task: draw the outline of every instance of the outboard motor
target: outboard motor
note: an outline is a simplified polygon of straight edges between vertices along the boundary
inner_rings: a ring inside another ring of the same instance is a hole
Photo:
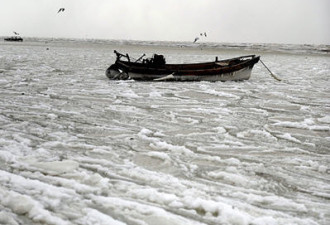
[[[153,65],[158,66],[162,66],[166,64],[166,61],[164,56],[162,55],[154,54],[153,59]]]

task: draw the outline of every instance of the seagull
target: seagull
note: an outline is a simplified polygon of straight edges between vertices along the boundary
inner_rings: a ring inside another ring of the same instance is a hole
[[[199,39],[199,37],[196,37],[193,43],[197,42]]]
[[[16,35],[18,35],[20,34],[14,31],[12,32]]]
[[[207,37],[206,31],[205,33],[204,31],[204,36]]]
[[[65,10],[65,8],[61,8],[58,10],[58,14],[60,12],[64,12]]]

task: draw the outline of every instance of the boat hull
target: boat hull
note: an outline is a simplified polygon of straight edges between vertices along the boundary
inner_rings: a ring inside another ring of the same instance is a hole
[[[131,72],[128,72],[128,76],[130,79],[142,81],[208,81],[212,82],[221,81],[225,82],[226,81],[238,81],[247,80],[251,77],[252,68],[247,67],[240,70],[228,73],[224,73],[211,75],[179,75],[171,74],[167,75],[151,74],[143,74]]]

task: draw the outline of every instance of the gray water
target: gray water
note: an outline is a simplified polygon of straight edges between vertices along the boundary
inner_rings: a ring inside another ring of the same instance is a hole
[[[255,45],[202,44],[150,42],[80,40],[31,39],[21,43],[0,42],[0,224],[131,224],[135,225],[198,224],[274,225],[281,224],[329,224],[330,220],[330,63],[329,46]],[[154,53],[164,54],[168,63],[198,62],[251,54],[257,54],[282,81],[274,80],[260,62],[254,67],[250,80],[242,82],[191,82],[187,83],[161,82],[109,81],[105,75],[105,70],[115,60],[114,49],[137,58],[144,53],[150,56]]]

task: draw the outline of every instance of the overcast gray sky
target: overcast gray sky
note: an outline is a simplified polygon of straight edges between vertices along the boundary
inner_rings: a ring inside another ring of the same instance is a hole
[[[191,41],[202,32],[206,32],[209,36],[200,40],[205,42],[258,43],[318,44],[330,44],[330,0],[0,0],[0,36],[8,36],[13,35],[13,30],[19,33],[24,37],[50,37],[83,38],[150,40],[179,41]],[[64,12],[56,13],[60,7],[66,8]]]

